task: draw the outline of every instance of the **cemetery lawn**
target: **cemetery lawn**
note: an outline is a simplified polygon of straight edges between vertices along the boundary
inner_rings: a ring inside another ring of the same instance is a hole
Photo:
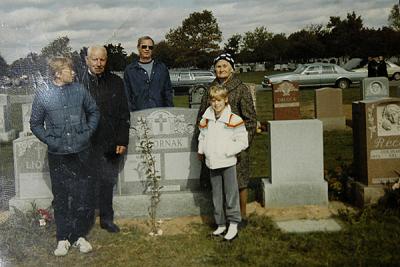
[[[374,209],[367,209],[360,213],[342,211],[340,216],[343,229],[338,232],[321,232],[297,234],[281,232],[269,217],[253,213],[249,218],[249,224],[233,242],[224,242],[219,238],[213,238],[209,235],[213,229],[208,222],[202,222],[200,218],[186,217],[162,222],[163,236],[152,237],[148,235],[148,227],[140,220],[119,220],[121,232],[113,235],[99,228],[98,222],[87,238],[95,249],[88,254],[81,254],[76,248],[72,248],[66,257],[56,257],[52,254],[56,244],[54,224],[47,229],[25,224],[20,219],[18,227],[7,228],[7,224],[0,224],[0,255],[0,264],[5,250],[4,241],[8,241],[9,254],[6,258],[11,261],[11,266],[172,266],[360,266],[399,266],[400,258],[398,241],[400,237],[400,217],[382,213]]]

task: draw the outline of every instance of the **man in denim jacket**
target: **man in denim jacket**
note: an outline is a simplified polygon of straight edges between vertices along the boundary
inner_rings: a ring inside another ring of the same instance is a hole
[[[94,101],[88,92],[80,84],[74,83],[74,72],[72,68],[72,61],[67,58],[61,57],[50,60],[49,67],[51,81],[45,86],[37,91],[32,106],[32,112],[30,120],[30,126],[33,134],[48,146],[48,158],[53,197],[53,204],[56,227],[56,236],[58,244],[54,252],[55,256],[63,256],[67,254],[71,244],[79,248],[80,252],[86,253],[92,250],[90,243],[85,239],[90,227],[90,220],[94,211],[92,200],[88,197],[88,193],[93,184],[87,170],[88,166],[90,138],[95,131],[99,120],[100,114]]]
[[[145,36],[138,39],[138,43],[137,46],[139,54],[139,59],[127,66],[124,73],[124,80],[125,88],[128,99],[130,111],[134,111],[158,107],[173,107],[173,93],[169,73],[167,67],[163,63],[152,58],[152,53],[154,46],[154,42],[152,38],[148,36]]]

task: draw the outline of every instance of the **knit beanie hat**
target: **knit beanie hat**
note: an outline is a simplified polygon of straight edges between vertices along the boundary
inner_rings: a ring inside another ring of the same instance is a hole
[[[223,53],[221,54],[214,59],[213,63],[214,67],[216,63],[220,60],[225,60],[230,63],[230,64],[232,67],[233,70],[234,68],[234,61],[232,56],[230,55],[232,54],[227,53]]]

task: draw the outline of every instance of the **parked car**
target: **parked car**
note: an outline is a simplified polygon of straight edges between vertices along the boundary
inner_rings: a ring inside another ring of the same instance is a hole
[[[337,65],[329,63],[313,63],[311,64],[299,64],[295,71],[281,74],[277,74],[268,76],[264,76],[264,80],[261,83],[263,87],[272,87],[272,84],[279,83],[283,81],[288,81],[297,82],[300,87],[317,86],[335,86],[344,89],[349,88],[353,84],[359,84],[363,78],[367,77],[367,74],[363,72],[359,72],[347,71]]]
[[[400,80],[400,66],[397,65],[389,61],[386,61],[387,70],[388,74],[388,78],[396,81]],[[368,64],[365,64],[363,67],[359,68],[353,69],[353,71],[358,72],[363,72],[368,73]]]
[[[169,72],[172,86],[176,94],[177,93],[188,93],[190,87],[197,85],[207,85],[212,82],[216,78],[213,72],[208,70],[190,69],[171,69]]]

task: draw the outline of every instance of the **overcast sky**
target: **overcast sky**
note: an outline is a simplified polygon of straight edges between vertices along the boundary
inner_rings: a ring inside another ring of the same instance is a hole
[[[9,64],[16,59],[24,57],[30,52],[40,53],[41,48],[58,37],[67,35],[74,50],[79,50],[83,46],[94,44],[121,43],[128,53],[137,52],[135,47],[137,38],[143,35],[151,35],[157,42],[164,39],[169,29],[179,27],[183,20],[194,12],[200,12],[206,9],[211,11],[217,20],[224,37],[222,44],[233,34],[237,33],[242,34],[248,31],[253,31],[256,27],[265,26],[270,32],[290,34],[311,24],[321,23],[326,25],[330,16],[339,16],[344,19],[347,13],[354,11],[361,16],[366,27],[379,28],[388,24],[388,16],[391,9],[399,1],[387,0],[237,0],[232,1],[224,0],[81,0],[0,0],[0,53]]]

